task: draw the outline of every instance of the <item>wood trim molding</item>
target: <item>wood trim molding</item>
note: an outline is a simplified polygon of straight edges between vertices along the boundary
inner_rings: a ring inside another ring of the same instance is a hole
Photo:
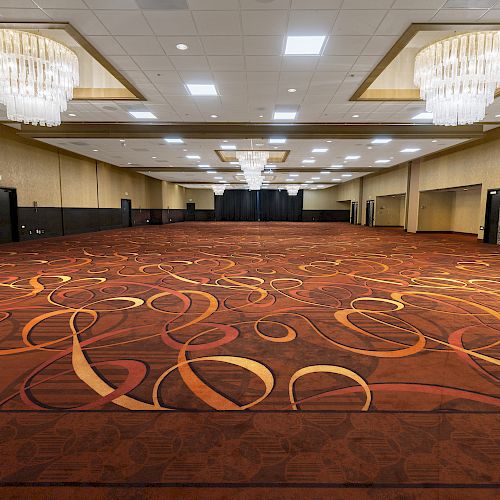
[[[146,101],[145,96],[129,81],[76,29],[68,22],[21,22],[0,22],[0,29],[37,30],[45,30],[56,29],[65,31],[86,51],[96,60],[117,80],[122,84],[129,93],[127,98],[124,89],[89,89],[93,91],[102,90],[105,94],[107,90],[115,90],[116,97],[104,97],[97,92],[95,96],[83,94],[83,89],[76,89],[75,96],[75,100],[83,99],[88,100],[133,100]],[[109,96],[112,92],[107,92]]]
[[[371,138],[376,135],[389,135],[394,138],[417,139],[433,139],[437,138],[460,139],[480,138],[484,135],[483,124],[478,124],[453,127],[436,126],[431,124],[339,123],[297,123],[289,124],[267,123],[244,123],[240,122],[210,123],[199,122],[195,123],[140,123],[66,122],[57,127],[41,127],[22,124],[18,130],[19,135],[34,138],[71,138],[148,139],[163,138],[169,135],[178,135],[190,139],[219,139],[224,136],[229,139],[248,138],[263,138],[275,135],[284,135],[290,139],[362,139]]]
[[[484,30],[500,30],[500,23],[412,23],[375,67],[350,98],[350,101],[377,100],[380,101],[401,100],[408,101],[416,101],[420,100],[419,94],[415,95],[415,89],[368,89],[373,83],[408,44],[414,38],[416,34],[422,31],[476,31],[478,28]],[[495,95],[500,95],[500,88]],[[379,92],[386,95],[379,95],[375,97]],[[409,97],[403,99],[401,95]],[[368,91],[366,97],[363,95]]]

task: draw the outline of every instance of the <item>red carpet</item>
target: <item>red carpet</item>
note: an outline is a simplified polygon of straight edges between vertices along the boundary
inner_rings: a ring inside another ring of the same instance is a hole
[[[209,487],[203,495],[208,498],[245,495],[257,488],[282,488],[280,495],[296,496],[294,488],[323,488],[337,489],[365,499],[363,487],[384,489],[388,496],[393,488],[423,488],[430,494],[440,490],[487,494],[500,484],[499,291],[500,249],[458,235],[410,235],[399,231],[358,227],[340,223],[186,223],[177,225],[153,226],[0,246],[0,352],[2,364],[0,451],[11,459],[0,467],[0,480],[5,492],[13,495],[24,487],[65,486],[90,485],[117,494],[119,487],[138,486],[177,488],[173,494],[181,499],[189,487]]]

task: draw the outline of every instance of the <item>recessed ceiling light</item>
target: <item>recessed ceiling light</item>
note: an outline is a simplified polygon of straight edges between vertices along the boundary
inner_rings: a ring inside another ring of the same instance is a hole
[[[182,43],[178,43],[177,45],[176,43],[176,48],[179,50],[185,51],[186,50],[189,48],[187,44]]]
[[[309,180],[304,182],[307,184],[310,184],[314,182],[311,180]]]
[[[274,168],[277,166],[274,164],[267,164],[266,167],[269,168]]]
[[[320,177],[311,177],[311,180],[320,180]]]
[[[170,144],[182,144],[185,142],[180,138],[164,138],[164,142],[165,141]]]
[[[239,165],[239,162],[235,161],[230,162],[231,165]]]
[[[69,113],[68,116],[72,117],[76,117],[77,115],[73,113]]]
[[[333,164],[335,165],[331,165],[330,168],[343,168],[343,165],[341,164]]]
[[[323,47],[326,37],[327,36],[288,36],[287,38],[285,50],[285,55],[319,55]]]
[[[216,119],[214,118],[218,118],[218,115],[214,114],[210,115],[210,117]]]
[[[236,146],[234,145],[227,144],[223,144],[219,147],[223,150],[236,150]]]
[[[392,141],[392,138],[377,138],[373,140],[372,139],[371,144],[386,144]]]
[[[349,155],[345,157],[345,160],[356,160],[360,158],[360,156],[358,155]]]
[[[220,180],[217,182],[224,184],[226,184],[226,181]]]
[[[361,116],[357,114],[355,114],[351,116],[353,117],[351,118],[358,118]]]
[[[292,182],[295,180],[291,178],[289,178],[285,180],[288,182]]]
[[[270,143],[268,144],[282,144],[286,143],[286,138],[270,138],[268,142]]]
[[[391,161],[387,159],[379,159],[381,160],[376,160],[375,163],[379,164],[383,164],[388,163]]]
[[[223,179],[223,177],[217,176],[215,176],[214,179],[218,180]]]
[[[138,119],[157,119],[157,117],[152,113],[148,111],[129,111],[129,114]]]
[[[274,120],[294,120],[296,116],[296,112],[275,111],[273,117]]]
[[[197,160],[201,158],[199,155],[186,155],[186,158],[189,159]]]
[[[342,174],[342,177],[352,177],[352,174]]]
[[[306,159],[301,162],[304,164],[311,164],[315,163],[315,160],[311,159]]]
[[[217,96],[218,94],[215,85],[211,84],[187,84],[188,92],[193,96]]]
[[[435,140],[430,141],[433,143],[437,143],[439,141]]]
[[[126,163],[129,165],[132,165],[132,163],[130,162]]]
[[[412,117],[412,120],[430,120],[433,118],[433,114],[429,112],[422,112]]]
[[[263,118],[264,116],[263,115],[259,115],[259,118]]]
[[[328,151],[330,149],[326,148],[315,148],[310,152],[315,153],[324,153]]]
[[[216,171],[208,171],[205,173],[210,174],[215,174],[218,172]]]
[[[290,93],[294,93],[298,90],[297,89],[293,88],[289,88],[287,91]]]
[[[264,146],[264,144],[262,143],[256,143],[255,146],[260,147]]]
[[[123,143],[125,142],[125,139],[120,139],[120,142]]]
[[[327,143],[331,143],[334,141],[330,140],[326,140]]]
[[[413,153],[421,150],[421,148],[405,148],[399,152],[403,153]]]
[[[157,159],[157,156],[152,156],[152,159]]]
[[[320,171],[320,173],[321,175],[325,175],[331,173],[328,171]]]
[[[309,189],[313,190],[317,190],[319,188],[315,187],[312,187]]]
[[[332,180],[332,182],[338,182],[342,180],[339,178],[334,178],[330,180]]]
[[[98,152],[100,150],[97,149],[93,149],[94,152]]]
[[[293,177],[299,177],[299,174],[291,174],[288,176]]]
[[[203,168],[209,168],[212,166],[208,164],[199,164],[198,167]]]

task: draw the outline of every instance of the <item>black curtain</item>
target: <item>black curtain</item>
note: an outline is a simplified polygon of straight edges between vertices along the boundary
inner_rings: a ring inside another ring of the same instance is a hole
[[[299,221],[302,219],[303,197],[303,192],[301,189],[296,196],[290,196],[286,190],[260,190],[260,220],[265,221]]]
[[[223,221],[298,221],[302,220],[303,192],[301,189],[297,196],[289,196],[286,190],[263,190],[259,191],[237,190],[226,190],[222,196],[215,196],[215,206],[216,220]]]
[[[257,191],[239,190],[226,190],[222,196],[215,196],[215,201],[216,219],[226,221],[258,221]]]

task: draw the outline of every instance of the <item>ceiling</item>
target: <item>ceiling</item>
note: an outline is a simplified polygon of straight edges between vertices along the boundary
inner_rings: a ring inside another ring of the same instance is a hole
[[[500,23],[500,0],[316,0],[0,0],[0,22],[69,22],[128,80],[146,97],[147,101],[101,100],[71,101],[62,122],[83,124],[108,123],[111,131],[116,123],[201,123],[209,125],[219,123],[272,123],[275,110],[297,110],[296,123],[396,124],[415,123],[412,117],[425,110],[423,102],[393,101],[354,102],[349,99],[411,23]],[[330,144],[324,139],[290,139],[284,147],[292,152],[283,167],[288,171],[273,174],[272,183],[286,183],[287,173],[298,173],[300,182],[319,176],[311,185],[330,185],[458,144],[467,139],[462,136],[441,138],[435,143],[428,135],[421,139],[394,139],[391,143],[370,147],[371,136],[360,139],[335,139]],[[208,175],[195,162],[186,159],[184,149],[201,156],[200,162],[219,169],[227,166],[220,163],[214,152],[229,136],[212,139],[187,139],[184,147],[172,146],[159,139],[127,139],[125,148],[118,139],[83,137],[40,137],[36,139],[125,168],[164,168],[146,174],[158,178],[198,187],[204,186]],[[286,37],[291,35],[324,35],[328,38],[320,56],[284,56]],[[219,95],[212,97],[192,97],[185,88],[188,83],[214,83]],[[500,103],[498,99],[488,109],[486,121],[500,124]],[[350,177],[312,173],[334,164],[345,165],[338,171]],[[137,120],[128,111],[151,111],[158,120]],[[230,139],[240,149],[249,149],[249,140]],[[237,165],[232,172],[222,172],[223,180],[236,180]],[[312,154],[311,149],[322,145],[330,147],[328,153]],[[346,155],[358,155],[362,158],[342,163]],[[406,147],[421,149],[414,153],[400,153]],[[316,164],[302,164],[310,156],[315,156]],[[0,120],[6,120],[5,109],[0,106]],[[178,43],[187,44],[188,50],[176,49]],[[374,164],[379,159],[389,159],[386,164]]]

